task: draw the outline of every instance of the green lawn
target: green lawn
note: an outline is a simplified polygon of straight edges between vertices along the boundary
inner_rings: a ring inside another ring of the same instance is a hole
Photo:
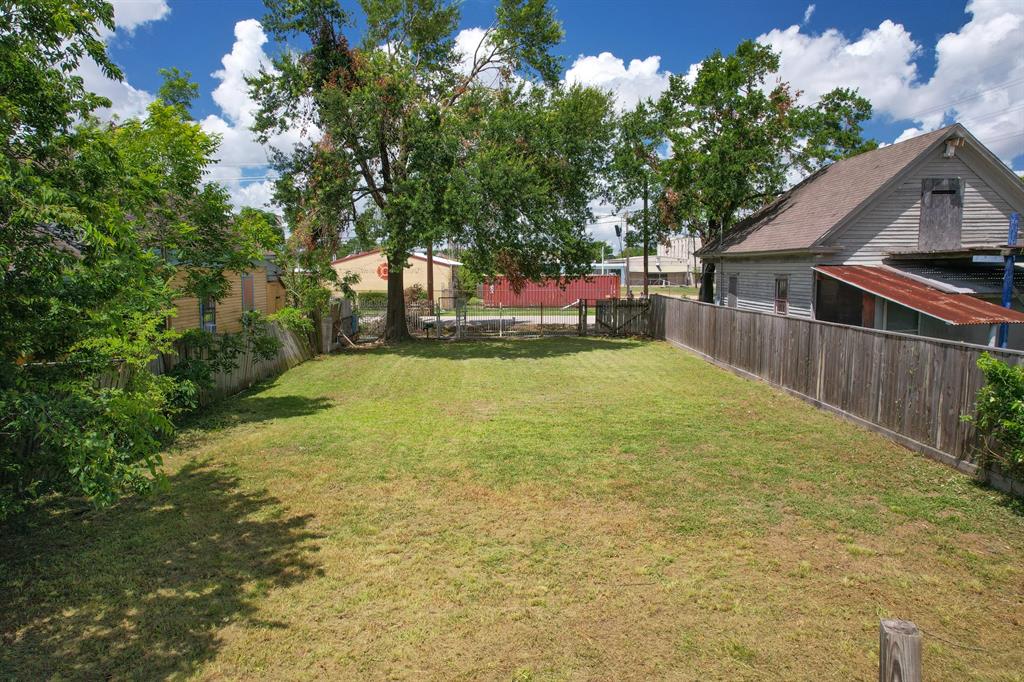
[[[649,293],[650,295],[658,294],[682,298],[696,298],[698,295],[698,288],[694,287],[678,286],[649,286]],[[635,285],[631,287],[634,296],[638,296],[642,295],[642,285]],[[626,297],[627,291],[627,287],[623,286],[621,289],[621,295]]]
[[[311,360],[262,389],[225,403],[191,428],[167,457],[168,489],[100,512],[74,503],[50,503],[0,533],[0,678],[411,679],[496,679],[863,680],[876,678],[878,619],[900,616],[924,628],[926,680],[1021,680],[1024,673],[1024,506],[953,471],[754,382],[739,378],[662,343],[567,338],[444,344],[425,342]]]

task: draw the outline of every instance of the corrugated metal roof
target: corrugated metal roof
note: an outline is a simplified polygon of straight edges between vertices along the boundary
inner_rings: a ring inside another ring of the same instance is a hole
[[[924,284],[883,266],[849,265],[834,265],[830,266],[816,266],[813,270],[867,292],[894,302],[953,325],[997,324],[1001,323],[1024,324],[1024,313],[1008,309],[968,295],[948,293]]]
[[[1003,290],[1004,268],[1002,264],[966,263],[957,265],[915,261],[903,262],[892,261],[886,265],[911,275],[936,281],[940,285],[962,289],[957,292],[977,295],[999,296]],[[1014,270],[1013,287],[1019,291],[1024,291],[1024,266],[1018,264]]]

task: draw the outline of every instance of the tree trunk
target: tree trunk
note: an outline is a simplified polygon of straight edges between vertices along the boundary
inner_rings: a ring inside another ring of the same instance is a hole
[[[702,273],[700,287],[699,300],[706,303],[714,303],[714,286],[715,264],[711,262],[702,261]]]
[[[384,336],[384,342],[389,343],[401,342],[411,338],[407,325],[404,292],[404,266],[407,258],[404,254],[401,258],[388,258],[388,291],[386,321]]]

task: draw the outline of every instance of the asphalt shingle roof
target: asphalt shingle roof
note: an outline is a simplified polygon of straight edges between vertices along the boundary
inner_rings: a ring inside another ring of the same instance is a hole
[[[710,244],[703,252],[705,256],[715,253],[735,254],[768,251],[796,250],[810,248],[833,227],[908,166],[934,143],[949,136],[955,124],[901,142],[838,161],[813,174],[768,205],[742,221],[719,243]]]

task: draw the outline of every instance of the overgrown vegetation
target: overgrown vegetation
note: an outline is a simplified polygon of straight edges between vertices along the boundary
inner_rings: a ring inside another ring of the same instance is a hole
[[[987,383],[978,390],[974,421],[980,433],[990,441],[981,450],[980,465],[994,465],[1002,471],[1019,480],[1024,480],[1024,366],[1008,364],[984,352],[977,362],[985,377]]]
[[[233,215],[225,188],[201,180],[217,151],[220,139],[204,133],[188,112],[198,87],[176,68],[163,71],[165,82],[144,118],[112,123],[99,122],[92,112],[110,102],[85,90],[74,70],[87,57],[115,80],[122,76],[108,56],[99,32],[114,30],[112,7],[101,0],[19,0],[6,3],[0,17],[0,192],[0,486],[0,519],[22,510],[29,501],[51,492],[65,492],[106,504],[121,492],[148,489],[160,465],[159,450],[173,432],[171,416],[192,404],[210,377],[201,367],[187,361],[176,375],[155,376],[146,368],[157,355],[171,352],[178,335],[166,324],[178,295],[217,302],[228,292],[227,272],[246,272],[281,235],[279,227],[253,214]],[[238,355],[237,344],[258,354],[269,352],[254,318],[242,340],[189,340],[218,350],[220,364]]]

